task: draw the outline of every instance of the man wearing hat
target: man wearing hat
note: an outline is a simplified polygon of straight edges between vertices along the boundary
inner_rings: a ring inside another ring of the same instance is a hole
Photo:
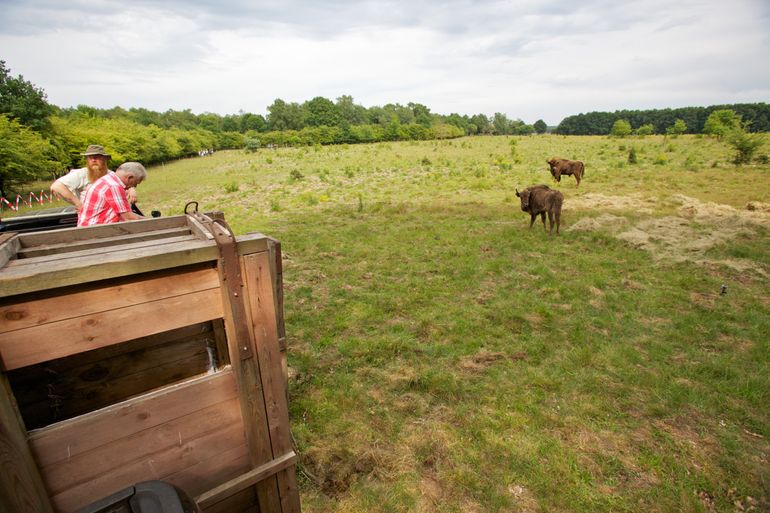
[[[50,191],[74,206],[79,213],[82,208],[82,202],[90,185],[110,171],[107,166],[110,156],[101,145],[92,144],[88,146],[85,152],[80,154],[86,157],[86,167],[72,170],[55,181],[50,187]],[[137,198],[135,187],[126,191],[130,202],[135,203]]]

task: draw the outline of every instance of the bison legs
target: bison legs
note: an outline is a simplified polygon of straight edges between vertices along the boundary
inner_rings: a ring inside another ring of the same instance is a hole
[[[554,223],[554,219],[555,217],[556,231],[557,235],[559,234],[560,220],[560,212],[552,213],[554,212],[549,211],[548,214],[550,228],[549,230],[549,234],[553,232]]]

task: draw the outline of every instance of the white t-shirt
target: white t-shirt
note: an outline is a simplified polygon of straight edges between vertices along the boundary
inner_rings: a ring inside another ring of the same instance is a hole
[[[85,168],[74,169],[58,179],[56,180],[63,184],[77,197],[82,201],[89,186],[91,185],[88,181],[88,170]]]

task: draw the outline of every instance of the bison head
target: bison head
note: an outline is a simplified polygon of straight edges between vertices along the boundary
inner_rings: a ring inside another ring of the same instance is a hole
[[[525,212],[529,212],[529,201],[530,193],[529,189],[525,189],[520,192],[516,189],[516,196],[520,198],[521,206],[521,210]]]

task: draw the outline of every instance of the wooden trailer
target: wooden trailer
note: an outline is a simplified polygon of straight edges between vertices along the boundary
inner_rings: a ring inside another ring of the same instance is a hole
[[[280,243],[259,233],[233,237],[221,215],[190,212],[185,215],[90,227],[22,234],[0,234],[0,512],[73,512],[126,487],[142,481],[161,480],[181,488],[205,513],[256,512],[300,512],[294,465],[296,460],[289,431],[283,322]]]

